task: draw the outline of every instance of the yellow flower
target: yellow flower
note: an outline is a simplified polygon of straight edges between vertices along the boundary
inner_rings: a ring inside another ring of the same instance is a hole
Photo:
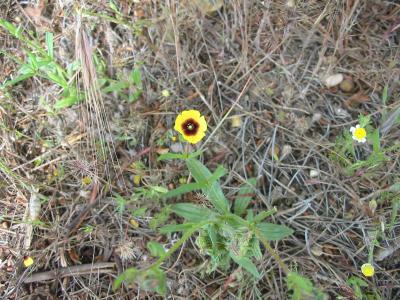
[[[166,98],[170,96],[170,92],[168,90],[164,90],[161,92],[162,96]]]
[[[26,268],[27,268],[33,264],[34,262],[33,258],[29,256],[25,256],[27,257],[24,257],[23,263]]]
[[[364,143],[366,142],[366,136],[367,134],[365,129],[361,127],[359,126],[361,125],[356,125],[356,127],[352,127],[351,126],[350,131],[352,134],[353,139],[357,141],[357,142]]]
[[[362,272],[364,276],[368,277],[372,277],[374,274],[374,268],[371,263],[366,263],[361,266],[361,272]]]
[[[135,175],[134,174],[133,181],[136,186],[140,185],[141,180],[141,176],[139,175]]]
[[[174,129],[182,134],[183,138],[187,141],[192,144],[196,144],[203,139],[207,130],[207,123],[204,117],[205,116],[201,116],[200,112],[196,110],[188,110],[180,113],[175,120],[175,124]]]

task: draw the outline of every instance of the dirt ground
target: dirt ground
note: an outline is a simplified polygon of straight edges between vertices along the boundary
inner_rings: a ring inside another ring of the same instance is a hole
[[[302,296],[296,299],[400,299],[400,223],[397,214],[400,204],[399,158],[400,116],[400,1],[378,0],[234,0],[230,1],[188,0],[102,0],[96,1],[74,0],[35,1],[0,0],[0,18],[19,28],[14,34],[5,26],[0,26],[0,223],[0,298],[6,299],[295,299],[279,263],[262,247],[263,258],[255,264],[263,277],[255,279],[233,263],[229,269],[206,273],[204,266],[209,259],[195,244],[196,234],[160,266],[166,273],[167,293],[161,296],[134,283],[113,291],[112,286],[117,276],[130,267],[144,268],[155,260],[146,246],[149,241],[155,241],[170,249],[182,233],[161,234],[158,229],[164,225],[184,222],[166,209],[169,204],[185,201],[209,206],[201,194],[192,192],[182,197],[165,200],[159,195],[181,184],[189,175],[184,163],[176,160],[157,161],[157,156],[167,152],[205,150],[200,159],[213,171],[222,164],[228,172],[221,180],[223,190],[233,204],[238,187],[249,178],[257,178],[257,188],[250,206],[257,212],[276,207],[277,211],[268,221],[293,228],[294,234],[271,244],[286,265],[308,279],[324,296]],[[209,131],[200,144],[185,146],[173,129],[177,114],[186,109],[197,109],[206,117]],[[341,137],[359,122],[359,115],[371,117],[370,127],[379,131],[377,139],[385,158],[374,157],[375,143],[356,143],[351,163],[341,158],[345,141]],[[374,277],[364,277],[359,268],[370,260],[375,268]],[[28,256],[35,261],[28,268],[23,263]]]

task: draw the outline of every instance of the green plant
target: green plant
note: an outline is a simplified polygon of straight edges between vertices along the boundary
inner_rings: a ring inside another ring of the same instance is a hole
[[[205,165],[195,158],[200,152],[191,154],[164,154],[158,159],[184,159],[189,170],[196,182],[184,184],[173,190],[169,191],[163,195],[164,199],[176,197],[192,191],[200,190],[212,207],[207,207],[192,203],[180,203],[169,205],[169,210],[185,220],[183,224],[171,224],[163,226],[159,231],[164,234],[169,234],[173,232],[183,232],[181,237],[166,253],[159,253],[159,258],[147,268],[140,270],[133,268],[129,269],[119,276],[114,283],[114,289],[118,288],[124,281],[130,282],[135,281],[144,288],[150,288],[145,283],[150,280],[159,284],[154,290],[158,292],[165,292],[165,282],[159,282],[165,279],[165,276],[160,268],[161,264],[168,258],[188,239],[197,233],[196,243],[202,253],[211,258],[206,271],[211,272],[217,268],[226,269],[234,262],[256,278],[262,277],[252,259],[262,259],[261,242],[266,249],[277,261],[285,273],[289,273],[289,269],[270,246],[268,242],[282,239],[292,234],[293,230],[283,225],[279,225],[263,221],[274,213],[275,209],[254,214],[253,210],[248,209],[251,198],[248,193],[254,189],[255,180],[251,179],[239,190],[237,202],[233,208],[233,213],[227,199],[223,193],[218,179],[225,175],[225,170],[221,165],[212,173]]]
[[[320,290],[314,287],[314,286],[310,279],[306,278],[295,272],[290,272],[287,276],[288,289],[292,291],[291,300],[321,300],[325,299],[325,294]]]
[[[346,130],[336,139],[335,147],[330,156],[331,160],[338,161],[344,168],[346,173],[350,175],[354,174],[354,172],[362,168],[369,172],[381,166],[385,162],[390,159],[385,154],[400,147],[397,145],[383,149],[381,146],[379,130],[378,128],[374,128],[370,125],[371,121],[369,116],[359,115],[359,125],[367,131],[367,141],[372,145],[372,149],[363,149],[363,151],[366,155],[366,159],[359,159],[356,154],[356,145],[350,132]]]
[[[100,82],[101,84],[101,88],[102,92],[107,94],[115,92],[123,99],[129,102],[135,102],[139,98],[143,91],[142,79],[141,72],[139,67],[135,67],[127,78],[121,75],[118,75],[116,80],[109,78],[105,76],[101,78]]]
[[[366,291],[370,285],[367,282],[360,278],[355,276],[351,276],[347,281],[347,284],[353,288],[353,292],[356,299],[361,300],[380,300],[381,298],[379,294],[375,291],[374,292],[370,292]]]
[[[0,86],[0,89],[5,89],[13,86],[32,77],[37,76],[43,78],[52,82],[60,87],[61,98],[54,104],[53,109],[58,110],[73,105],[83,98],[82,97],[71,80],[77,68],[77,64],[70,64],[66,70],[61,65],[56,62],[54,55],[54,40],[52,32],[46,32],[45,37],[46,51],[42,46],[40,42],[34,38],[32,33],[23,32],[21,26],[17,27],[5,20],[0,19],[0,25],[21,42],[22,46],[21,48],[26,58],[25,63],[10,53],[1,52],[17,62],[21,66],[16,75],[12,80],[8,80],[4,84]]]

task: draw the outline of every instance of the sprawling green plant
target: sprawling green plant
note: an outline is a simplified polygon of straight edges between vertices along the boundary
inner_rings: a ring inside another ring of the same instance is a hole
[[[372,145],[371,150],[367,145],[364,150],[365,154],[367,154],[365,159],[358,158],[356,154],[356,148],[362,145],[354,141],[354,136],[347,130],[344,131],[342,135],[338,136],[335,145],[335,147],[330,156],[331,160],[338,161],[344,168],[345,172],[351,175],[356,171],[362,168],[370,171],[382,166],[382,164],[388,160],[386,153],[396,150],[399,146],[398,144],[387,148],[381,148],[379,129],[373,127],[369,116],[359,115],[359,126],[365,130],[366,134],[364,142],[366,141]]]
[[[289,273],[289,269],[270,246],[268,242],[282,239],[292,234],[293,230],[286,226],[265,222],[265,219],[275,213],[275,209],[261,212],[255,215],[253,210],[248,208],[252,198],[248,196],[255,187],[255,179],[251,179],[242,186],[232,207],[225,196],[219,183],[219,178],[225,175],[225,169],[220,165],[213,173],[195,157],[201,153],[197,152],[192,154],[167,154],[160,156],[159,160],[168,159],[184,159],[189,170],[196,182],[184,184],[164,194],[164,198],[175,198],[183,194],[193,191],[200,190],[211,206],[209,207],[193,203],[177,203],[169,206],[170,211],[183,218],[185,223],[179,224],[169,224],[160,229],[161,233],[168,234],[175,232],[183,232],[181,237],[166,253],[162,246],[152,241],[148,246],[152,254],[159,257],[153,264],[146,268],[141,270],[130,268],[118,277],[114,283],[114,288],[118,288],[124,281],[129,282],[136,281],[141,287],[147,289],[151,288],[162,295],[166,292],[165,275],[159,266],[168,258],[191,236],[196,235],[196,243],[201,253],[209,257],[206,271],[211,272],[219,268],[225,270],[229,268],[233,262],[258,279],[262,276],[253,261],[262,259],[261,242],[267,250],[278,262],[285,273]]]
[[[57,62],[54,56],[54,40],[52,32],[45,32],[45,39],[46,49],[44,49],[39,41],[31,36],[34,36],[29,33],[23,32],[22,27],[17,27],[6,20],[0,19],[0,26],[7,30],[12,36],[20,41],[22,46],[21,48],[26,57],[25,62],[21,61],[11,53],[2,52],[16,61],[21,66],[14,78],[5,82],[0,88],[4,90],[32,77],[37,76],[49,80],[60,87],[60,98],[54,105],[53,109],[61,109],[72,105],[78,102],[82,97],[78,92],[73,82],[70,80],[77,68],[76,64],[71,64],[65,69]]]

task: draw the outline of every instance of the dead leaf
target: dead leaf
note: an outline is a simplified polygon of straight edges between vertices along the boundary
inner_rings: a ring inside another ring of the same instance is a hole
[[[30,17],[31,17],[33,21],[37,24],[40,24],[41,18],[42,13],[45,7],[45,0],[40,0],[37,6],[32,7],[28,7],[24,8],[25,13]]]
[[[69,250],[67,250],[67,251],[71,260],[76,264],[80,263],[79,256],[75,249],[73,248]]]
[[[223,0],[192,0],[187,2],[194,4],[203,14],[210,14],[216,11],[221,8],[223,4]]]
[[[362,103],[367,102],[370,100],[369,96],[360,91],[348,98],[344,103],[344,105],[348,108],[353,108],[357,106]]]

